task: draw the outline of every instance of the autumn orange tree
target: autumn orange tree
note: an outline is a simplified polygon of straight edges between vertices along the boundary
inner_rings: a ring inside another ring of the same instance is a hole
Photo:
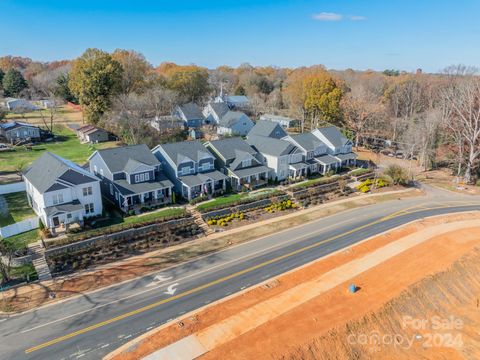
[[[343,94],[343,84],[332,76],[321,66],[315,66],[308,68],[300,68],[290,73],[286,81],[285,92],[285,96],[289,104],[290,108],[302,121],[302,132],[307,128],[314,128],[325,122],[339,124],[341,117],[341,109],[340,104]]]
[[[210,93],[209,74],[207,69],[193,65],[181,66],[171,63],[163,63],[156,70],[157,73],[166,79],[167,86],[172,90],[176,91],[184,101],[188,101],[197,102],[201,100]]]

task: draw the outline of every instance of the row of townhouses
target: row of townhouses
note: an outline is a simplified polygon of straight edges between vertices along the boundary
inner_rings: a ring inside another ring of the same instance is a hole
[[[229,188],[235,191],[255,188],[267,184],[269,180],[281,181],[290,178],[305,177],[314,174],[323,174],[341,167],[355,165],[357,155],[352,152],[352,143],[334,126],[319,128],[309,133],[289,135],[279,123],[260,119],[245,138],[233,137],[202,143],[198,141],[186,141],[159,145],[150,150],[145,144],[98,150],[88,158],[88,165],[84,168],[48,152],[42,155],[24,174],[28,196],[31,206],[48,228],[62,227],[74,222],[81,223],[85,217],[102,214],[102,196],[126,213],[141,207],[167,204],[173,202],[173,193],[188,200],[204,195],[208,196],[223,192]]]

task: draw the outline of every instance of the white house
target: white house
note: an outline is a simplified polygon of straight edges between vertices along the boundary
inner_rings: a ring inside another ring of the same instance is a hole
[[[299,125],[299,121],[291,118],[278,115],[270,114],[263,114],[265,115],[261,115],[260,120],[270,121],[279,124],[282,128],[287,129],[298,126]]]
[[[210,124],[218,124],[220,120],[229,110],[228,106],[226,103],[222,102],[210,102],[204,107],[203,112],[203,114],[205,118],[205,123]]]
[[[245,113],[238,111],[228,111],[220,120],[217,129],[217,134],[230,136],[234,135],[241,136],[246,136],[254,126],[253,122]]]
[[[45,152],[27,169],[23,175],[26,186],[27,197],[30,205],[43,222],[45,226],[53,231],[65,231],[70,224],[77,223],[82,225],[85,218],[101,215],[103,210],[99,179],[76,164],[49,152]]]
[[[32,111],[39,110],[39,108],[30,102],[24,99],[11,99],[5,102],[5,104],[8,110],[13,111],[23,110],[28,111]]]

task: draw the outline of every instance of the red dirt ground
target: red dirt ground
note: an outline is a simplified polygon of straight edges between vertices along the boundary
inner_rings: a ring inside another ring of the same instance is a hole
[[[344,343],[336,341],[340,336],[329,337],[325,342],[323,337],[336,331],[346,335],[345,326],[368,315],[374,316],[376,312],[411,286],[426,277],[445,270],[465,254],[480,244],[480,227],[447,234],[429,240],[361,274],[354,281],[361,290],[354,295],[346,294],[347,284],[339,286],[255,329],[217,348],[204,356],[205,359],[223,359],[320,358],[322,353],[327,358],[369,358],[370,354],[365,357],[366,351],[355,353]],[[428,219],[411,224],[379,236],[309,265],[299,270],[287,274],[271,282],[271,286],[260,286],[187,316],[177,323],[162,327],[147,334],[139,344],[132,345],[128,352],[124,348],[110,356],[116,360],[139,359],[153,351],[200,330],[297,285],[314,278],[340,265],[362,256],[391,242],[430,226],[462,220],[480,219],[478,213],[452,215]],[[454,355],[456,351],[447,350],[443,355]],[[322,347],[316,348],[313,344],[320,343],[320,338]]]

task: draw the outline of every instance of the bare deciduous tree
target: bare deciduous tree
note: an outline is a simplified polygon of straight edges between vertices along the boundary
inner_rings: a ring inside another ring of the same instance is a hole
[[[466,183],[472,183],[475,177],[480,155],[480,79],[476,76],[468,75],[454,78],[450,83],[442,92],[442,97],[443,115],[448,116],[447,123],[449,128],[456,138],[459,153],[465,153],[465,170],[464,179]]]

